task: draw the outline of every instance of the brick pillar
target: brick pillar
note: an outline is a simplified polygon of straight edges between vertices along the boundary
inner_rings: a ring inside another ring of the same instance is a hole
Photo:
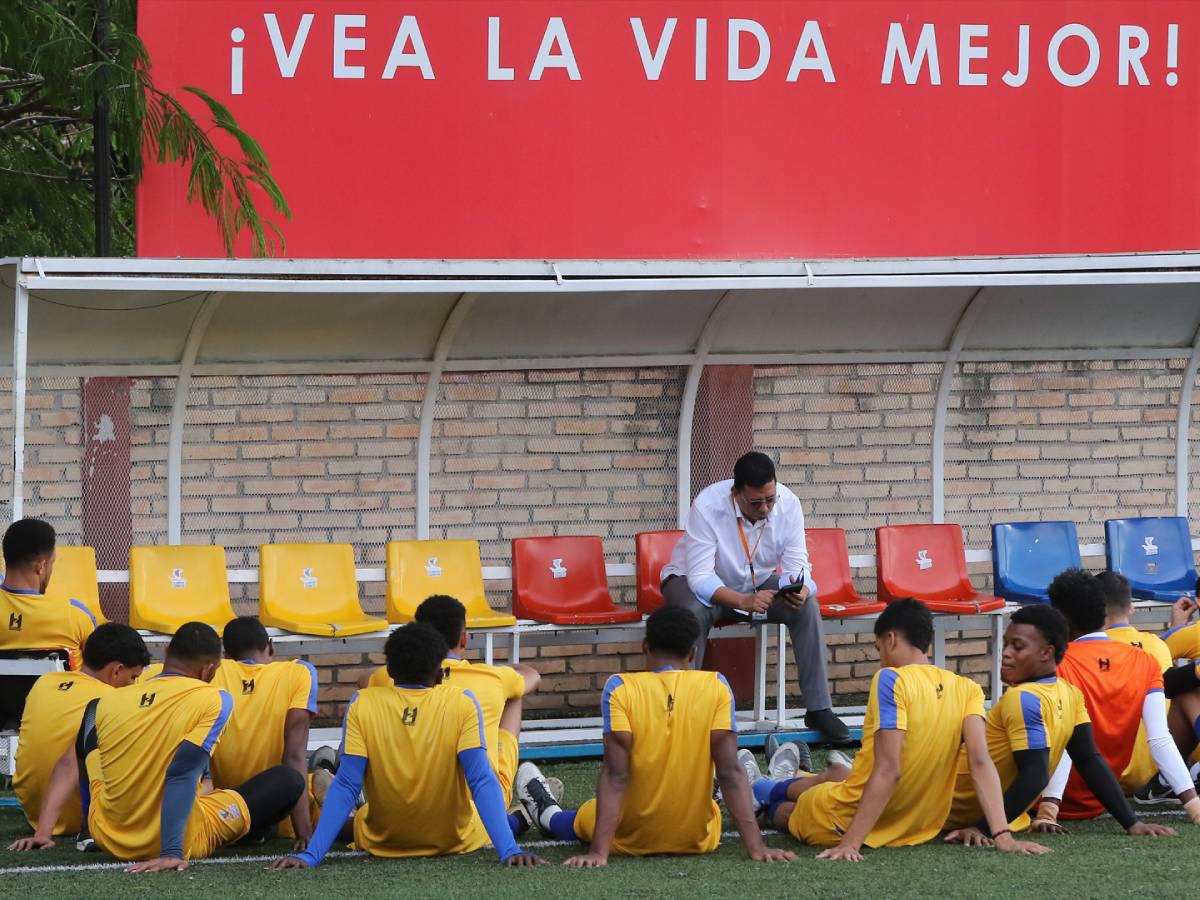
[[[698,388],[692,435],[691,472],[692,498],[708,485],[731,477],[734,464],[739,457],[753,448],[753,365],[737,366],[706,366]],[[705,668],[722,672],[729,681],[737,701],[751,702],[754,691],[754,638],[731,638],[709,642],[705,657]]]
[[[131,379],[118,376],[83,379],[82,396],[84,453],[81,480],[83,545],[95,547],[98,569],[126,569],[132,538],[130,483],[129,412]],[[105,616],[114,621],[128,622],[128,586],[121,584],[100,584],[100,600]]]

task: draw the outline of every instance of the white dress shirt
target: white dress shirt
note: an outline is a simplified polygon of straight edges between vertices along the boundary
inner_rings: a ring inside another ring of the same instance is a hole
[[[812,594],[816,595],[806,543],[803,513],[799,498],[783,484],[776,483],[776,503],[765,518],[751,524],[743,515],[732,496],[733,480],[729,479],[710,485],[699,493],[690,509],[685,534],[676,545],[669,564],[661,571],[661,580],[673,575],[686,576],[691,590],[704,605],[712,607],[712,596],[722,586],[748,594],[781,568],[780,584],[793,583],[803,574]],[[752,555],[754,579],[738,529],[739,519]]]

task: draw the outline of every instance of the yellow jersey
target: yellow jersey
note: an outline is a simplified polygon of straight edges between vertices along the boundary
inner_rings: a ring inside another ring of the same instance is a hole
[[[33,592],[0,586],[0,651],[65,649],[70,653],[70,669],[77,670],[82,666],[82,648],[96,626],[95,617],[81,601],[50,598]]]
[[[984,716],[983,692],[974,681],[931,665],[909,665],[897,668],[883,668],[873,677],[863,727],[862,749],[855,757],[850,774],[844,782],[823,784],[802,794],[789,822],[789,830],[802,840],[819,845],[834,843],[850,827],[874,763],[874,742],[877,731],[890,728],[906,732],[900,758],[900,776],[892,797],[864,843],[871,848],[914,845],[928,841],[939,833],[952,807],[963,721],[971,716]]]
[[[500,771],[499,756],[500,748],[499,725],[505,704],[509,701],[523,696],[525,688],[524,680],[513,668],[472,662],[449,655],[443,662],[443,683],[448,683],[471,692],[478,702],[483,714],[488,757],[494,771]],[[394,683],[385,666],[379,668],[371,677],[368,687],[393,687]]]
[[[1009,688],[998,703],[989,710],[985,720],[989,754],[999,774],[1002,790],[1006,791],[1015,779],[1017,772],[1014,753],[1027,750],[1049,750],[1049,772],[1054,771],[1076,727],[1090,722],[1084,697],[1077,687],[1053,675],[1041,680],[1019,684]],[[966,751],[964,746],[959,755],[953,805],[944,828],[948,830],[974,825],[982,814],[971,776]],[[1009,826],[1016,832],[1030,827],[1028,815],[1023,811]]]
[[[43,797],[56,763],[73,744],[79,731],[84,710],[90,701],[113,690],[112,686],[82,672],[56,672],[43,675],[37,679],[28,695],[20,726],[20,736],[15,761],[14,791],[31,826],[36,830]],[[82,829],[82,812],[78,792],[73,792],[65,803],[53,831],[53,835],[74,834]]]
[[[1156,634],[1140,631],[1129,624],[1106,627],[1105,633],[1111,638],[1149,653],[1164,672],[1173,666],[1174,658],[1166,642]],[[1143,723],[1139,728],[1132,756],[1124,772],[1119,773],[1119,780],[1125,793],[1132,793],[1157,773],[1158,767],[1153,759],[1146,736],[1145,727]]]
[[[1174,627],[1165,632],[1161,636],[1167,647],[1173,664],[1174,659],[1184,659],[1195,660],[1200,659],[1200,620]]]
[[[654,672],[621,673],[608,679],[601,700],[604,733],[632,733],[629,777],[612,851],[628,855],[705,853],[716,849],[720,841],[721,814],[712,796],[714,765],[711,753],[711,732],[736,730],[734,695],[723,675],[711,671],[666,669]],[[595,800],[580,808],[575,827],[581,838],[589,842],[594,831]]]
[[[369,687],[356,694],[346,709],[342,753],[368,759],[363,789],[368,802],[358,810],[354,822],[354,845],[375,856],[412,857],[474,852],[490,841],[478,816],[457,754],[486,746],[482,711],[473,694],[446,683],[433,687],[397,686]]]
[[[110,691],[100,699],[96,712],[96,750],[88,755],[87,764],[92,793],[89,820],[91,835],[103,849],[119,859],[142,859],[158,857],[160,848],[160,821],[166,771],[180,744],[185,740],[211,754],[233,713],[233,699],[228,693],[202,681],[181,675],[165,674],[146,681]],[[197,802],[185,829],[185,856],[196,856],[197,834],[221,827],[215,819],[241,818],[248,826],[248,813],[243,800],[234,811]],[[221,791],[216,794],[239,799],[233,792]]]
[[[234,788],[260,772],[282,763],[284,748],[284,724],[289,710],[299,709],[315,715],[317,711],[318,680],[315,668],[305,660],[278,661],[264,664],[224,659],[211,683],[233,697],[233,715],[212,758],[211,770],[214,786],[221,788]]]

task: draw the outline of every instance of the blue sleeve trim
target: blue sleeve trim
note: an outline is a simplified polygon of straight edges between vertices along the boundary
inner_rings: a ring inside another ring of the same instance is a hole
[[[620,675],[613,675],[608,679],[602,693],[601,702],[603,733],[607,734],[611,732],[611,716],[610,705],[612,693],[624,683]]]
[[[318,823],[306,850],[295,855],[311,868],[319,865],[349,818],[353,815],[357,799],[362,788],[367,766],[367,757],[355,755],[344,755],[340,760],[337,773],[328,791]]]
[[[217,740],[227,724],[232,713],[233,703],[231,695],[224,690],[220,690],[221,708],[217,718],[201,745],[201,749],[207,754],[211,752]]]
[[[477,719],[480,747],[486,750],[487,745],[484,726],[484,719],[481,706],[476,696],[472,691],[464,689],[463,693],[474,703]]]
[[[1164,689],[1160,687],[1154,687],[1147,690],[1146,696],[1155,693],[1164,693]]]
[[[348,718],[349,713],[352,707],[359,697],[359,692],[356,691],[347,705],[343,720],[341,743],[339,747],[339,755],[345,754],[345,747]]]
[[[735,733],[737,732],[736,708],[736,703],[732,689],[724,674],[716,673],[719,680],[725,687],[728,691],[730,696],[731,712],[731,717],[730,730]]]
[[[1021,711],[1026,732],[1029,750],[1045,750],[1049,748],[1042,712],[1040,698],[1031,692],[1023,691],[1020,696]]]
[[[895,687],[898,680],[898,673],[891,669],[882,669],[877,682],[877,694],[879,709],[879,720],[881,729],[896,729],[898,725],[898,709],[895,698]]]
[[[723,581],[715,573],[693,583],[689,578],[689,586],[697,598],[703,605],[711,607],[713,594],[724,585]]]
[[[469,786],[475,806],[496,852],[502,862],[522,851],[514,839],[508,821],[505,801],[498,781],[485,750],[478,748],[458,752],[458,759]]]
[[[90,609],[84,604],[76,599],[72,599],[68,602],[73,606],[82,611],[86,614],[95,627],[97,624],[97,619]]]
[[[309,713],[315,715],[317,712],[317,704],[319,684],[318,676],[317,672],[312,664],[306,660],[296,660],[296,662],[306,668],[311,678],[311,684],[306,708]]]

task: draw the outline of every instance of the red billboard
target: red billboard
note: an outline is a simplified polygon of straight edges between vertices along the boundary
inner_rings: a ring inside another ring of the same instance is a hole
[[[139,0],[139,25],[160,88],[198,85],[224,102],[265,148],[295,216],[283,226],[288,257],[720,259],[929,256],[1200,249],[1200,3],[1190,0],[493,0]],[[141,256],[220,256],[216,227],[186,197],[186,171],[151,165],[138,196],[138,248]]]

